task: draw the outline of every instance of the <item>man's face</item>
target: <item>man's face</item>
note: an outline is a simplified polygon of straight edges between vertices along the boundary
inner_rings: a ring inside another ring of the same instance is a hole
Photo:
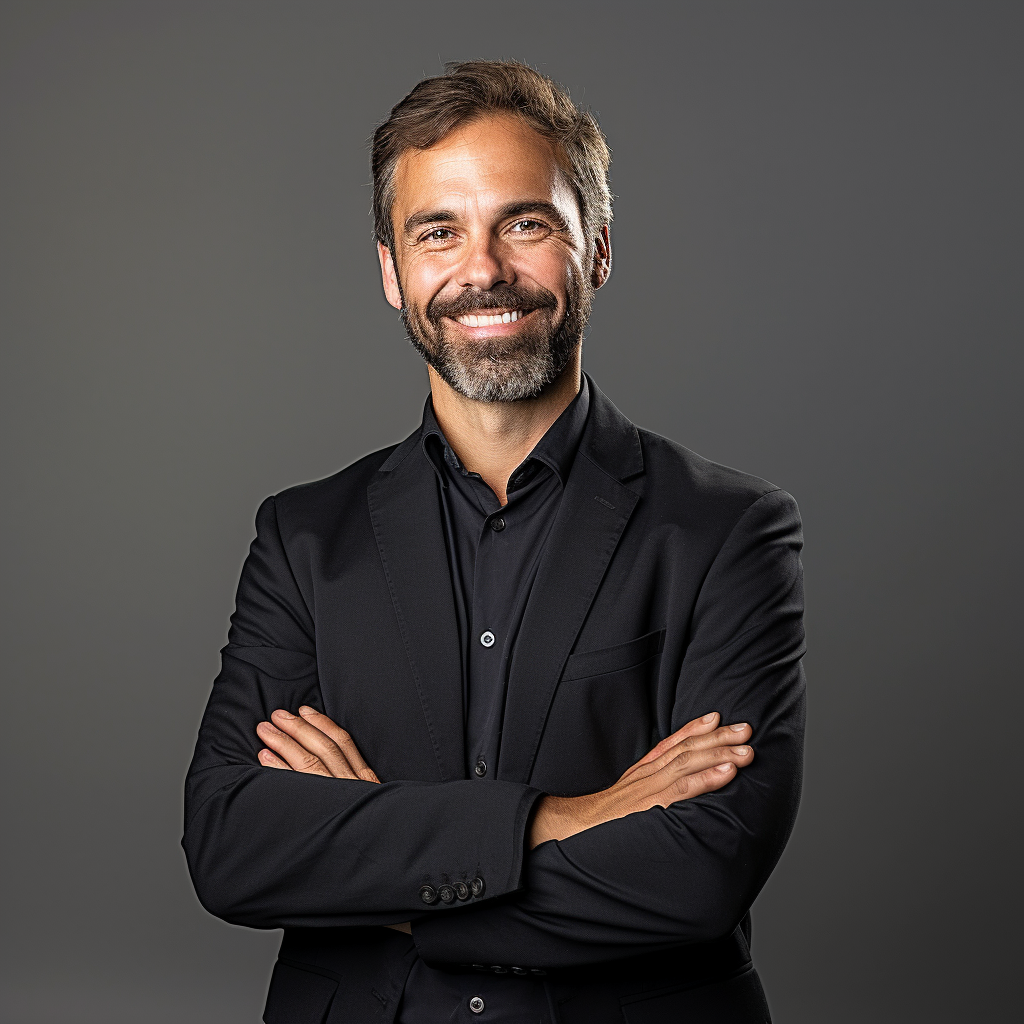
[[[473,400],[505,402],[535,397],[563,371],[579,344],[589,315],[593,288],[603,283],[608,271],[607,229],[596,244],[584,236],[577,201],[561,170],[553,146],[514,115],[497,115],[478,119],[462,126],[430,149],[405,151],[395,170],[394,254],[379,246],[387,300],[401,310],[411,340],[440,378],[456,391]]]

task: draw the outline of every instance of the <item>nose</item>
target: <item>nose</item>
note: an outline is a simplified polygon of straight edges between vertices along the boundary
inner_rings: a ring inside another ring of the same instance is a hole
[[[464,287],[474,287],[483,291],[489,290],[499,283],[512,284],[515,280],[515,273],[505,257],[500,241],[490,236],[482,236],[470,241],[464,253],[464,257],[457,273],[457,283]]]

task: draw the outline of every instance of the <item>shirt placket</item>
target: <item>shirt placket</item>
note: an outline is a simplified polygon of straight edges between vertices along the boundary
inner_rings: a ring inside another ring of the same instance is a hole
[[[509,584],[503,576],[502,551],[506,519],[498,513],[491,513],[481,524],[474,570],[473,598],[471,612],[469,653],[470,669],[470,711],[468,736],[474,745],[471,757],[473,778],[493,779],[497,763],[496,730],[493,720],[501,687],[500,673],[509,627],[506,589]],[[501,529],[493,528],[500,518]]]

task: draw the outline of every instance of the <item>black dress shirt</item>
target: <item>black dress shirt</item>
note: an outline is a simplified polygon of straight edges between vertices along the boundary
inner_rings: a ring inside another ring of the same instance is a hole
[[[443,435],[428,398],[424,411],[421,447],[436,471],[444,514],[448,557],[459,625],[468,777],[484,783],[494,779],[501,754],[501,736],[507,683],[516,640],[542,552],[556,514],[582,436],[590,404],[588,385],[585,376],[579,393],[509,478],[505,507],[479,474],[466,471]],[[487,973],[455,974],[433,969],[417,958],[407,980],[396,1024],[433,1024],[452,1021],[524,1022],[546,1024],[551,1020],[545,984],[540,979]]]

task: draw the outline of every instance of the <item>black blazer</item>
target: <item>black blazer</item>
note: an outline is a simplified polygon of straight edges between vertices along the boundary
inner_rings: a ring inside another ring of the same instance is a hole
[[[749,910],[791,833],[799,798],[804,717],[801,527],[794,499],[773,485],[710,462],[629,422],[592,383],[590,415],[514,648],[496,781],[466,778],[459,640],[435,473],[419,447],[419,432],[325,480],[292,488],[263,503],[239,586],[235,612],[186,783],[184,851],[203,907],[232,924],[286,929],[264,1019],[272,1024],[392,1021],[415,949],[432,966],[546,975],[558,1019],[570,1022],[766,1021],[767,1008],[749,958]],[[605,788],[662,737],[709,710],[752,725],[755,761],[718,793],[632,815],[526,852],[527,818],[539,792],[573,796]],[[321,709],[347,729],[384,784],[332,779],[260,767],[255,726],[278,707],[294,710],[303,702]],[[420,889],[477,880],[478,896],[425,904]],[[412,919],[413,937],[377,926]]]

